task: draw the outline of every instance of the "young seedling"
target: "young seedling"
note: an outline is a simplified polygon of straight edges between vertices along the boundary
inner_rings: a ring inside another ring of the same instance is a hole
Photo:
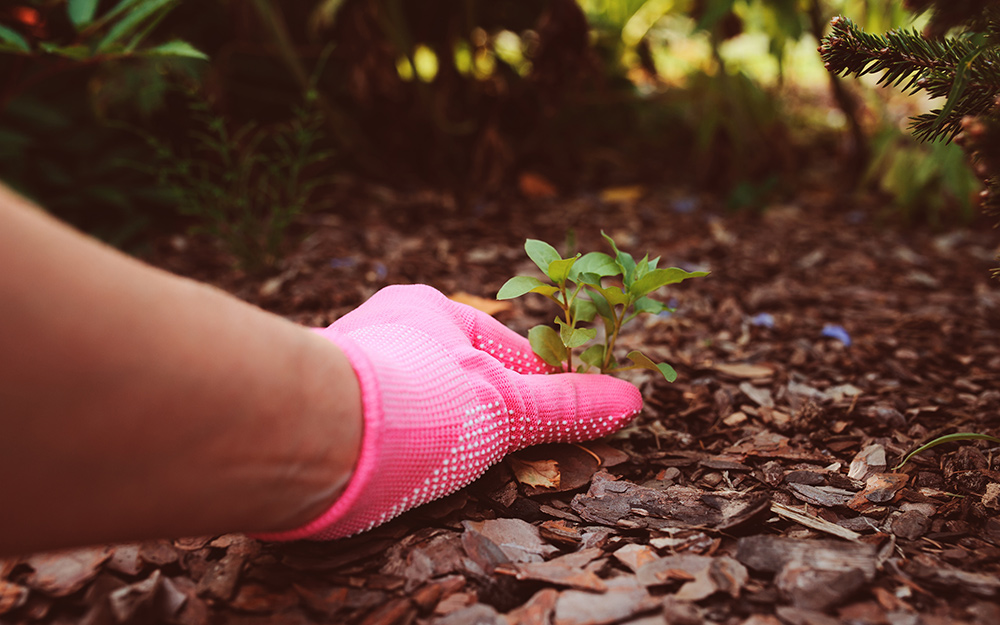
[[[655,363],[636,349],[625,355],[632,364],[621,365],[614,357],[614,347],[622,327],[640,314],[657,314],[670,308],[649,296],[659,288],[691,278],[709,275],[704,271],[688,272],[678,268],[657,268],[659,257],[650,260],[648,255],[638,262],[628,253],[620,251],[612,238],[602,232],[614,252],[614,257],[598,251],[563,259],[553,246],[539,240],[527,239],[524,250],[550,282],[531,276],[516,276],[507,281],[498,292],[497,300],[511,299],[530,293],[538,293],[555,302],[562,314],[554,320],[559,330],[547,325],[539,325],[529,331],[529,340],[534,352],[548,364],[569,371],[585,372],[592,367],[608,373],[640,368],[658,371],[666,380],[673,382],[678,374],[668,363]],[[579,354],[580,364],[574,367],[574,350],[595,341],[598,329],[587,326],[599,317],[604,327],[604,342],[592,344]]]

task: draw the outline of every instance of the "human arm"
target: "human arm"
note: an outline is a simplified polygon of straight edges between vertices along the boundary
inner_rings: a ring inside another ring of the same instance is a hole
[[[362,436],[361,403],[356,377],[343,354],[333,343],[310,331],[207,286],[149,267],[74,231],[0,185],[0,477],[0,554],[22,553],[65,546],[156,537],[212,534],[235,530],[272,531],[299,527],[328,508],[351,474]]]

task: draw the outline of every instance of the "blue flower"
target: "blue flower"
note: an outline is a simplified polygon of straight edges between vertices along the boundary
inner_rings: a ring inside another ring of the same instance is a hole
[[[851,339],[849,334],[842,326],[835,324],[825,324],[822,330],[822,336],[838,340],[846,346],[851,346]]]
[[[759,313],[753,316],[750,321],[751,325],[759,327],[774,328],[775,322],[773,315],[765,312],[763,313]]]

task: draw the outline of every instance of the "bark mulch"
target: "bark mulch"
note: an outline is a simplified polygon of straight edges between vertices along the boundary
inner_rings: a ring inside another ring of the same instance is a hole
[[[596,196],[486,204],[461,215],[430,194],[405,197],[371,188],[341,199],[341,214],[309,215],[300,225],[303,237],[275,273],[256,279],[228,269],[223,256],[201,240],[177,236],[162,239],[152,260],[163,267],[210,282],[303,324],[326,325],[386,284],[418,282],[490,300],[508,276],[532,271],[521,246],[525,238],[542,238],[562,248],[575,239],[580,251],[604,250],[601,228],[632,253],[662,255],[661,265],[712,270],[711,277],[685,282],[665,294],[677,311],[635,323],[620,342],[675,365],[681,377],[673,385],[643,373],[630,378],[644,390],[645,411],[630,427],[600,442],[539,447],[515,453],[471,486],[361,536],[330,543],[264,544],[239,534],[97,547],[0,561],[0,623],[245,623],[650,625],[711,623],[767,625],[1000,623],[1000,473],[995,446],[980,440],[940,445],[895,468],[906,453],[942,434],[961,432],[1000,434],[1000,284],[988,278],[999,240],[987,227],[932,231],[881,222],[875,200],[846,200],[825,189],[805,189],[795,203],[729,216],[703,198],[665,191],[618,203]],[[519,332],[555,316],[539,296],[527,296],[496,315]]]

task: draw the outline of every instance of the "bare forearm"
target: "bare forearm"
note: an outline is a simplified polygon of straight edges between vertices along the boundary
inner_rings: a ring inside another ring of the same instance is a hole
[[[57,224],[0,188],[0,272],[0,415],[6,432],[0,439],[0,496],[11,514],[0,515],[0,553],[133,538],[201,534],[234,530],[272,530],[298,526],[324,510],[350,472],[360,437],[360,400],[354,375],[342,354],[332,344],[306,330],[213,289],[142,265]]]

